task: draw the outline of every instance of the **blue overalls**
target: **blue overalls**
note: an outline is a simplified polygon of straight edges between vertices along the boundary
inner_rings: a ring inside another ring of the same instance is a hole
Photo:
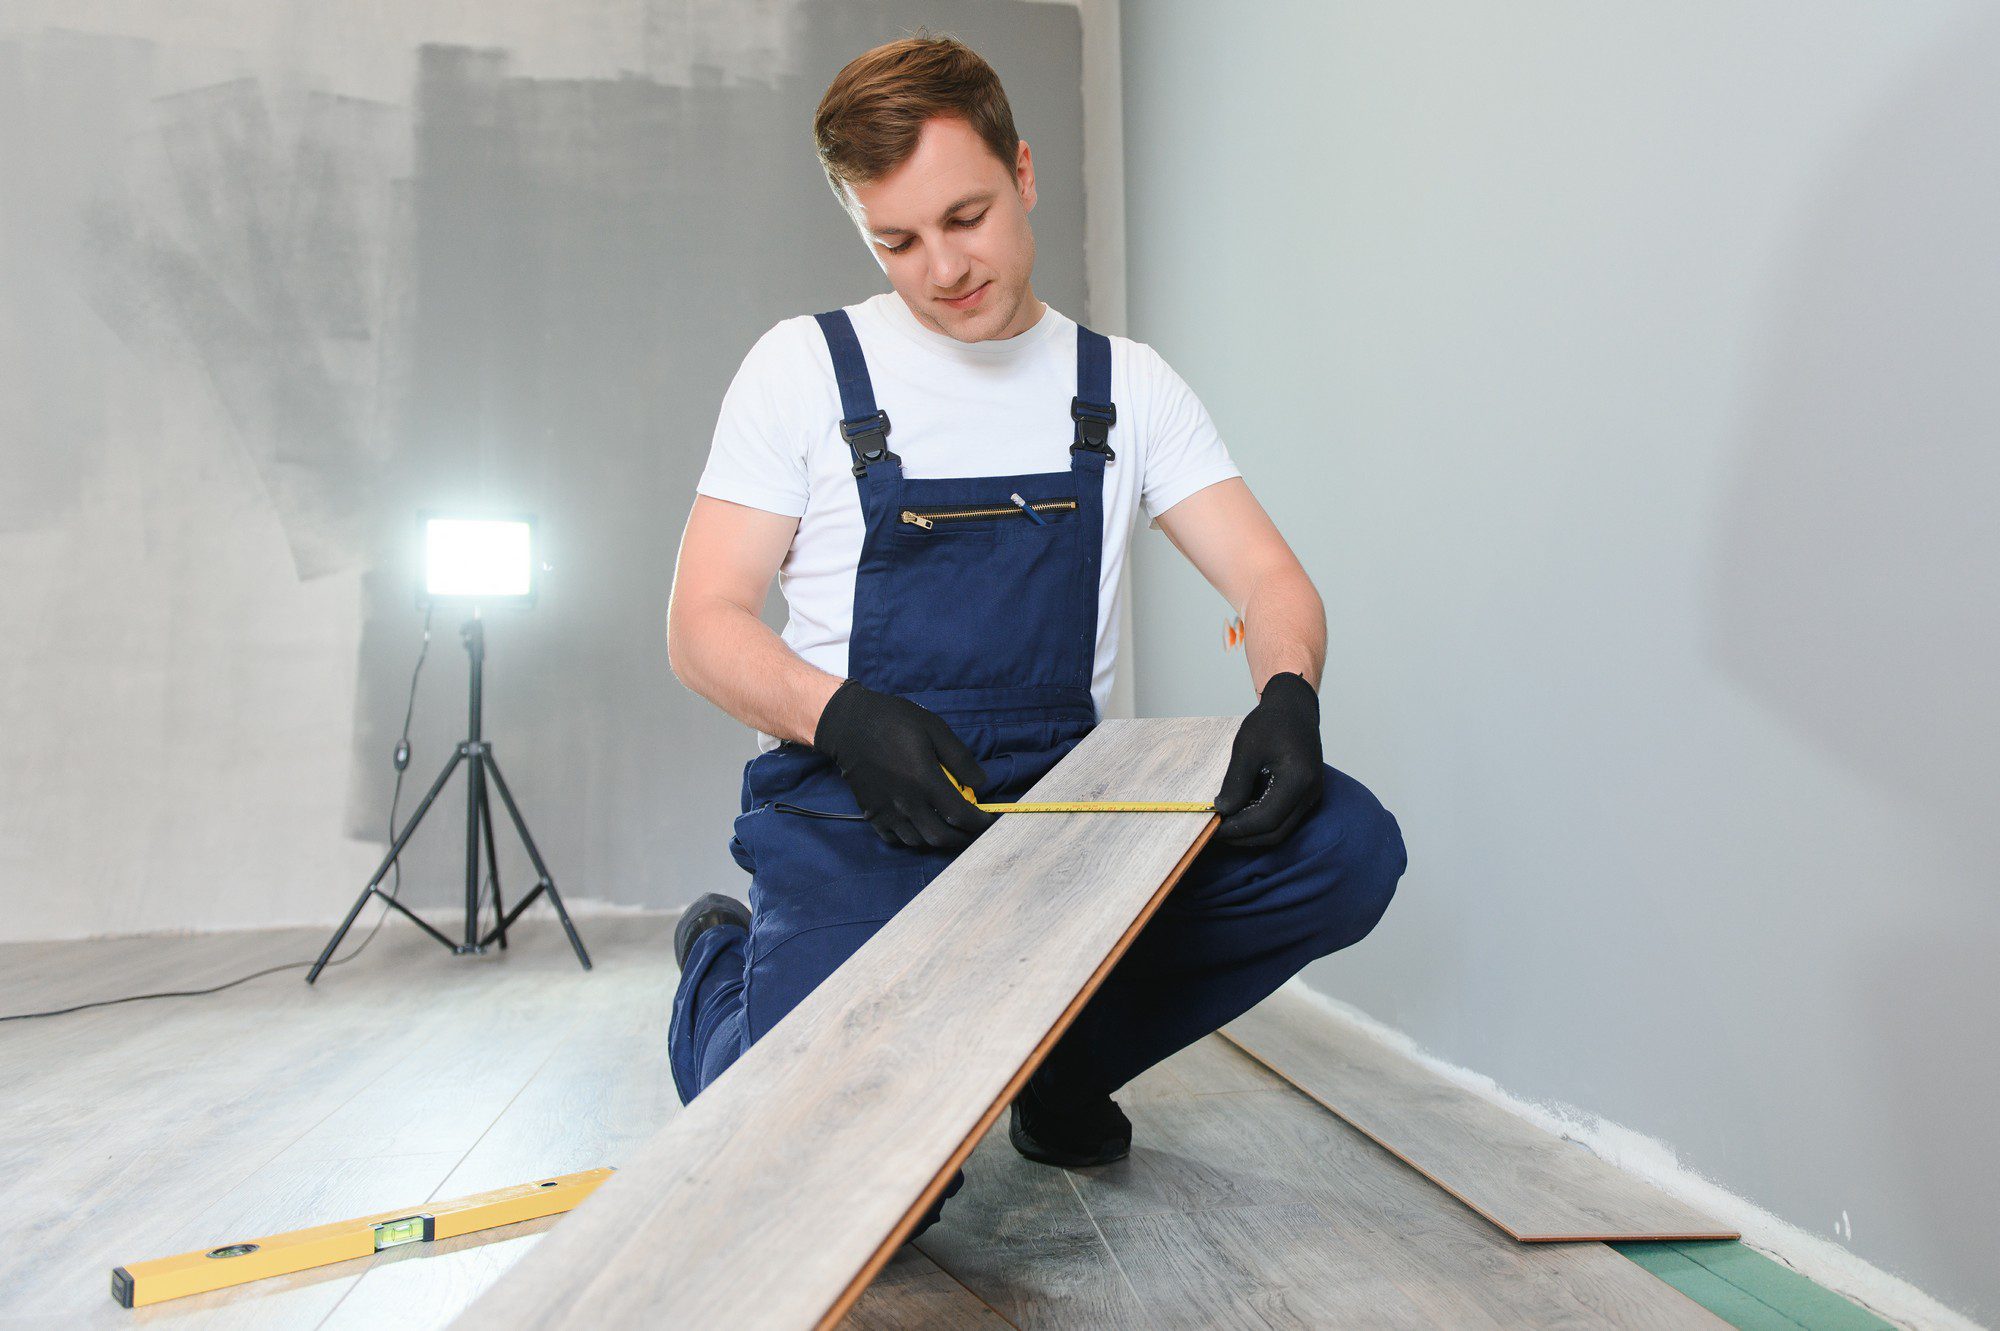
[[[832,354],[866,529],[855,581],[848,673],[869,688],[909,698],[939,715],[972,750],[990,778],[981,800],[1016,801],[1092,729],[1097,719],[1091,688],[1098,620],[1105,467],[1111,460],[1110,340],[1079,325],[1069,470],[993,477],[909,478],[888,446],[889,417],[877,407],[865,360],[845,310],[816,315]],[[1038,1098],[1053,1106],[1091,1101],[1247,1010],[1313,959],[1358,941],[1383,913],[1406,862],[1397,822],[1361,784],[1328,766],[1322,802],[1284,843],[1256,851],[1212,843],[1202,851],[1033,1077]],[[788,741],[748,762],[730,852],[750,874],[751,929],[718,925],[697,937],[678,984],[668,1036],[672,1073],[683,1104],[716,1078],[951,862],[957,852],[884,842],[866,821],[839,770],[813,747]]]

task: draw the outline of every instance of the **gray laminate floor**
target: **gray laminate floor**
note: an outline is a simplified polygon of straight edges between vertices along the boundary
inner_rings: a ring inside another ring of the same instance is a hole
[[[560,1217],[128,1312],[109,1299],[108,1270],[118,1264],[618,1162],[679,1108],[665,1067],[665,1017],[673,986],[670,916],[603,916],[581,922],[598,969],[583,974],[552,922],[523,926],[508,953],[456,959],[409,928],[388,926],[364,955],[308,988],[294,970],[213,995],[124,1005],[46,1020],[0,1024],[0,1187],[9,1201],[0,1253],[0,1325],[431,1328],[445,1325]],[[1600,1244],[1517,1245],[1216,1036],[1136,1080],[1119,1097],[1136,1124],[1132,1158],[1092,1171],[1053,1170],[1021,1160],[1005,1142],[1005,1115],[967,1164],[968,1182],[937,1227],[899,1254],[852,1313],[854,1326],[1716,1326],[1699,1307]],[[322,929],[0,946],[0,1013],[149,989],[196,987],[318,951]]]

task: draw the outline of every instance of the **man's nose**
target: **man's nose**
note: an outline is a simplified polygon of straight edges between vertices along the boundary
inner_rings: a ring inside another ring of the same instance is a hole
[[[963,254],[955,245],[940,243],[932,248],[932,281],[939,290],[950,291],[961,281],[968,267]]]

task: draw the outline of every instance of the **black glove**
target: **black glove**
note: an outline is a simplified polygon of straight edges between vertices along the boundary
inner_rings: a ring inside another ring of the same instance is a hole
[[[1323,765],[1317,693],[1301,674],[1284,671],[1269,678],[1257,706],[1243,719],[1236,734],[1229,764],[1214,805],[1223,818],[1215,834],[1217,840],[1248,847],[1272,846],[1286,839],[1319,802],[1323,789]],[[1261,794],[1255,790],[1264,771],[1271,775]]]
[[[914,702],[867,688],[850,677],[828,700],[816,725],[813,746],[831,758],[850,785],[865,816],[885,842],[961,850],[998,817],[981,810],[954,788],[940,764],[976,792],[989,778],[972,753],[939,716]]]

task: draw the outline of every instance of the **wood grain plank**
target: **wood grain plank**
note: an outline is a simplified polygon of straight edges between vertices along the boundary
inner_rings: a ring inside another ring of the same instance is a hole
[[[803,1327],[835,1321],[894,1249],[1212,832],[1213,815],[1126,813],[1004,816],[463,1316],[466,1327],[709,1325]],[[1028,794],[1032,800],[1204,800],[1215,794],[1239,717],[1105,721]]]
[[[1153,1325],[1163,1328],[1215,1328],[1219,1331],[1339,1327],[1395,1328],[1399,1331],[1430,1331],[1437,1326],[1359,1251],[1342,1241],[1313,1206],[1304,1204],[1134,1215],[1103,1221],[1106,1236],[1144,1299]]]
[[[49,1020],[48,1024],[81,1023],[84,1031],[0,1031],[0,1061],[38,1071],[0,1103],[0,1139],[7,1143],[0,1166],[10,1194],[22,1199],[23,1241],[0,1250],[0,1284],[20,1306],[64,1317],[112,1307],[105,1293],[105,1274],[116,1263],[185,1250],[202,1240],[173,1241],[192,1213],[238,1187],[339,1104],[357,1093],[404,1058],[395,1011],[345,1001],[316,1003],[295,978],[289,985],[246,995],[253,985],[200,999],[129,1005]],[[240,935],[238,966],[254,970],[257,950],[270,947],[271,939]],[[318,1039],[289,1025],[311,1007],[328,1016]],[[89,1031],[98,1032],[102,1048],[89,1047]]]
[[[420,1202],[466,1161],[486,1158],[472,1146],[518,1096],[531,1071],[520,1050],[537,1046],[544,1064],[568,1027],[598,1028],[638,1001],[658,1003],[650,1021],[664,1028],[664,993],[672,987],[671,916],[609,920],[589,934],[598,970],[580,972],[557,929],[521,930],[508,953],[454,958],[412,928],[388,927],[362,957],[309,989],[295,971],[201,998],[137,1004],[0,1028],[0,1057],[18,1077],[0,1104],[0,1175],[19,1202],[15,1240],[0,1252],[0,1291],[10,1312],[46,1324],[315,1327],[361,1276],[392,1263],[414,1274],[424,1262],[399,1253],[128,1312],[106,1293],[111,1265]],[[317,949],[327,932],[319,928],[149,940],[139,953],[105,939],[61,946],[72,965],[97,975],[98,992],[119,990],[134,977],[94,965],[95,953],[150,965],[159,988],[205,969],[221,979]],[[469,1073],[482,1058],[519,1070],[519,1080]],[[463,1309],[443,1277],[437,1324]],[[665,1080],[663,1034],[646,1072]]]
[[[966,1163],[967,1187],[916,1245],[1019,1328],[1144,1328],[1154,1324],[1078,1192],[1100,1170],[1069,1172],[1028,1161],[1011,1148],[1004,1121],[995,1124]],[[1161,1101],[1250,1090],[1277,1090],[1304,1101],[1290,1085],[1219,1036],[1210,1034],[1142,1073],[1118,1092],[1117,1100],[1133,1116],[1141,1145],[1147,1144],[1155,1104]]]
[[[1497,1231],[1340,1119],[1289,1086],[1276,1090],[1203,1095],[1137,1107],[1133,1153],[1125,1162],[1074,1174],[1078,1189],[1154,1322],[1161,1325],[1267,1325],[1517,1327],[1569,1331],[1720,1331],[1721,1324],[1701,1307],[1600,1244],[1521,1245]]]
[[[842,1321],[843,1331],[920,1331],[934,1327],[973,1328],[987,1331],[1012,1325],[913,1245],[905,1244],[895,1253]]]
[[[936,1224],[913,1244],[1020,1329],[1091,1327],[1103,1331],[1150,1327],[1151,1321],[1080,1199],[1068,1172],[1021,1158],[1009,1142],[1003,1115],[965,1162],[966,1184]]]
[[[675,984],[670,927],[648,935],[644,954],[620,945],[617,933],[592,942],[598,964],[585,983],[580,973],[566,991],[544,991],[544,1002],[578,1010],[582,1017],[553,1056],[539,1069],[430,1194],[438,1199],[464,1196],[533,1179],[621,1163],[681,1109],[666,1065],[665,1026]],[[565,1216],[551,1218],[432,1246],[422,1262],[383,1263],[366,1270],[319,1331],[365,1331],[390,1325],[411,1331],[445,1326],[534,1247],[539,1235]]]
[[[1561,1140],[1449,1081],[1348,1023],[1337,1020],[1288,987],[1223,1028],[1222,1034],[1521,1243],[1740,1237],[1700,1211],[1605,1162],[1578,1144]]]
[[[1170,1099],[1191,1095],[1288,1088],[1290,1084],[1219,1035],[1209,1034],[1138,1075],[1116,1094],[1117,1101],[1128,1108],[1154,1099]]]

